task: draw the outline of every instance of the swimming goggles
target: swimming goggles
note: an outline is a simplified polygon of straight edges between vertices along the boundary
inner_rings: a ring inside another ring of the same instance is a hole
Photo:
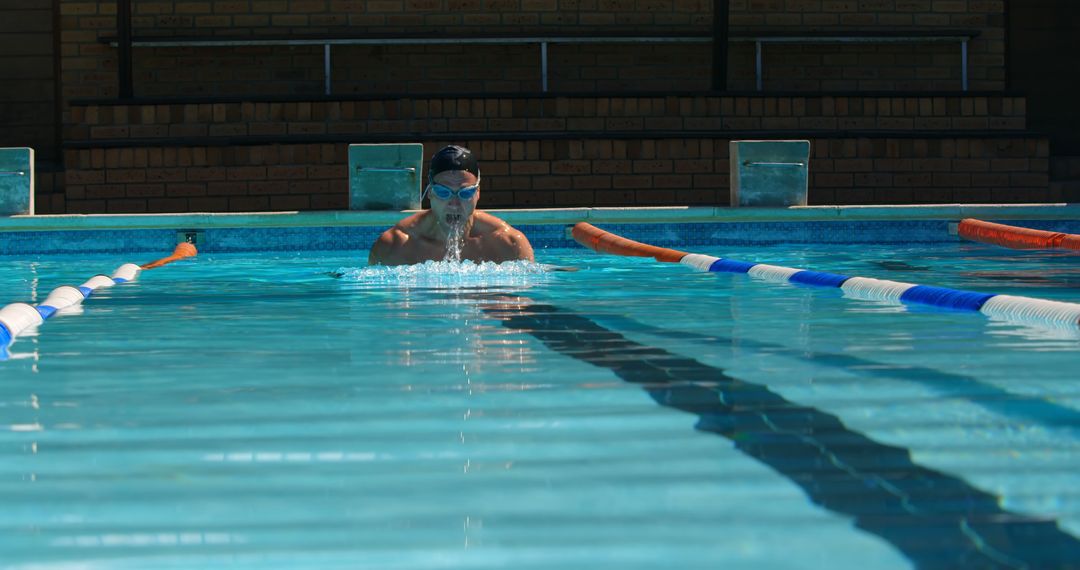
[[[426,188],[425,196],[430,193],[442,200],[448,200],[455,194],[460,200],[465,201],[470,200],[477,191],[479,186],[479,181],[477,184],[461,188],[455,190],[441,184],[432,183]]]

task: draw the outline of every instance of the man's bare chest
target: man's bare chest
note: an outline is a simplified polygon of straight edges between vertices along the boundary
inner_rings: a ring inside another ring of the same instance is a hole
[[[461,242],[459,249],[450,244],[422,238],[410,240],[408,250],[409,263],[419,263],[430,260],[437,261],[448,259],[454,259],[460,255],[460,259],[482,260],[488,258],[488,246],[482,238],[469,238]]]

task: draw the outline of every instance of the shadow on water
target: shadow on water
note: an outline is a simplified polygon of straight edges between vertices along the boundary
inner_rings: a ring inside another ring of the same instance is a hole
[[[818,352],[740,337],[737,342],[740,347],[759,350],[841,370],[858,370],[859,374],[914,383],[927,387],[943,395],[963,399],[997,414],[1030,423],[1068,432],[1080,437],[1080,412],[1039,397],[1016,393],[967,375],[945,372],[931,368],[916,366],[898,366],[845,354]],[[604,314],[600,319],[617,326],[621,330],[680,340],[688,340],[711,346],[734,346],[736,339],[717,335],[707,335],[652,326],[624,316]]]
[[[1030,271],[971,271],[960,274],[967,278],[1020,284],[1029,287],[1042,287],[1075,289],[1080,288],[1080,272],[1065,272],[1059,271],[1049,275],[1038,274]]]
[[[1080,557],[1080,541],[1060,529],[1055,521],[1017,514],[1001,508],[998,497],[975,488],[963,479],[915,464],[908,449],[879,443],[845,426],[839,418],[815,408],[791,402],[763,386],[732,378],[722,369],[658,348],[634,342],[580,314],[520,297],[484,295],[489,304],[482,310],[507,328],[529,334],[555,352],[610,371],[626,382],[642,387],[658,404],[698,416],[696,429],[728,438],[743,453],[771,467],[800,487],[815,504],[853,518],[856,526],[889,542],[922,569],[989,568],[1075,568]]]
[[[881,261],[869,261],[868,263],[878,268],[890,271],[928,271],[931,269],[926,266],[916,266],[903,261],[887,260],[883,260]]]

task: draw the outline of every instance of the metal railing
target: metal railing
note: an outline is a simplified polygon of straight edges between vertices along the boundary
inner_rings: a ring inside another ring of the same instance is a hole
[[[968,44],[979,32],[968,30],[897,30],[850,32],[812,32],[798,33],[776,32],[730,34],[728,27],[728,0],[713,0],[714,20],[712,33],[633,35],[497,37],[487,36],[452,37],[408,37],[404,36],[360,37],[343,37],[328,35],[313,37],[294,36],[237,38],[219,37],[134,37],[131,25],[131,0],[117,0],[117,37],[108,42],[118,48],[119,94],[121,99],[133,97],[131,49],[135,47],[226,46],[323,46],[324,95],[332,95],[332,47],[346,45],[509,45],[534,44],[539,47],[539,64],[541,92],[548,93],[548,49],[551,44],[713,43],[713,67],[712,88],[717,91],[727,90],[727,46],[729,42],[752,42],[755,46],[755,84],[758,91],[764,91],[764,44],[934,43],[955,42],[960,43],[961,59],[961,91],[968,91]]]

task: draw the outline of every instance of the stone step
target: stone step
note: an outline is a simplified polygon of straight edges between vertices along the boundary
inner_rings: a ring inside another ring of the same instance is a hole
[[[870,96],[848,95],[788,96],[772,95],[747,96],[690,95],[645,97],[606,97],[584,96],[485,98],[417,98],[329,101],[251,101],[74,105],[66,122],[65,139],[68,143],[215,137],[223,139],[245,137],[407,136],[413,133],[444,135],[487,133],[526,137],[533,133],[602,133],[740,131],[861,131],[1024,131],[1027,127],[1025,98],[1010,96]]]

